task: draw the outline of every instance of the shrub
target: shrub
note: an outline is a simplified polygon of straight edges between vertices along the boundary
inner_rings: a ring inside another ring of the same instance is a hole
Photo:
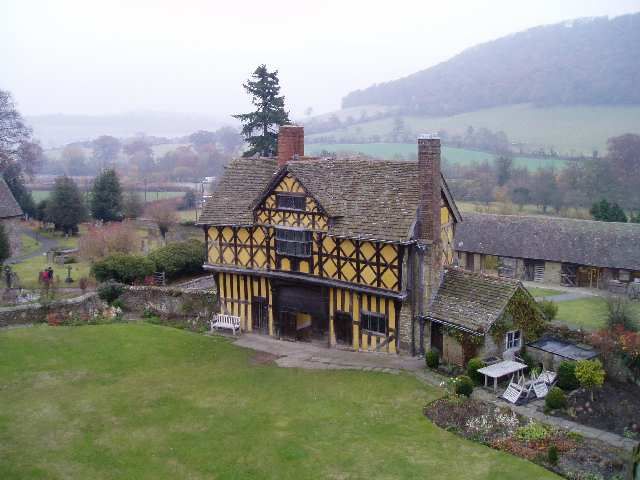
[[[558,311],[558,306],[555,302],[548,300],[543,300],[538,302],[540,307],[546,318],[549,321],[553,320],[556,316]]]
[[[524,349],[521,353],[520,351],[520,356],[524,362],[528,367],[530,371],[532,371],[538,367],[539,365],[537,361],[525,350]]]
[[[590,391],[591,395],[591,400],[594,401],[594,389],[601,387],[604,382],[605,374],[602,364],[599,360],[581,360],[576,365],[575,374],[580,384],[580,386]]]
[[[557,386],[564,390],[569,391],[574,390],[579,387],[579,383],[576,377],[575,372],[576,365],[575,362],[564,361],[560,363],[558,370],[557,382]]]
[[[149,259],[141,256],[120,254],[115,254],[109,256],[102,260],[95,263],[92,268],[92,272],[98,281],[102,282],[112,280],[123,283],[132,283],[135,281],[143,279],[154,272],[155,264]]]
[[[470,397],[473,391],[474,385],[473,381],[468,376],[462,375],[456,378],[454,390],[457,395],[463,395],[467,397]]]
[[[79,287],[82,291],[84,293],[87,289],[89,285],[89,279],[86,277],[81,277],[78,282]]]
[[[557,447],[554,445],[550,445],[547,451],[547,458],[550,464],[555,466],[558,462],[559,456]]]
[[[97,291],[99,298],[110,304],[112,304],[123,293],[124,289],[123,285],[119,283],[113,282],[106,282],[98,287]]]
[[[119,308],[120,310],[124,310],[124,303],[121,298],[117,298],[111,302],[111,306],[115,308]]]
[[[197,273],[202,271],[202,266],[205,260],[205,247],[203,243],[197,240],[190,240],[188,241],[171,243],[164,247],[159,248],[151,252],[148,257],[155,265],[156,271],[164,271],[168,278],[175,278],[182,275]]]
[[[477,371],[485,366],[484,362],[478,358],[473,358],[468,361],[466,373],[476,384],[482,383],[483,379],[483,375]]]
[[[427,352],[426,351],[425,358],[426,366],[429,368],[433,369],[437,369],[439,365],[439,356],[437,352],[432,350],[431,350]]]
[[[561,409],[566,408],[567,404],[567,400],[565,394],[562,389],[556,387],[552,387],[545,398],[545,407],[550,410]]]
[[[543,440],[547,437],[549,433],[548,428],[544,425],[535,421],[531,421],[526,425],[518,428],[515,434],[518,439],[525,442],[535,441],[539,441]]]
[[[82,236],[79,241],[79,247],[82,257],[92,260],[101,259],[117,253],[124,254],[132,254],[139,248],[139,235],[135,227],[132,223],[124,222],[122,223],[110,223],[99,226],[91,226],[85,235]]]

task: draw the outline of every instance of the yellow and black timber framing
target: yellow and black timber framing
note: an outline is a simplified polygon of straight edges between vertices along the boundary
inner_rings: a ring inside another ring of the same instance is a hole
[[[415,163],[358,161],[298,158],[277,164],[274,159],[239,159],[232,163],[205,207],[200,222],[205,234],[207,259],[204,268],[215,273],[222,312],[240,317],[242,329],[290,340],[320,342],[331,347],[338,346],[355,350],[397,353],[410,337],[411,325],[401,324],[401,318],[410,322],[415,309],[410,305],[415,275],[424,273],[413,265],[417,260],[416,247],[440,252],[431,256],[446,265],[454,261],[453,236],[459,214],[438,169],[433,174],[440,201],[431,207],[431,217],[438,229],[437,241],[415,238],[419,196]]]

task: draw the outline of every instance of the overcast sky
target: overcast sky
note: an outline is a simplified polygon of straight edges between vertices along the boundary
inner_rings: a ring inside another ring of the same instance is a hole
[[[263,0],[182,0],[74,1],[0,0],[0,89],[11,90],[23,114],[68,113],[102,114],[145,110],[205,113],[223,117],[249,107],[241,84],[260,62],[280,71],[282,91],[294,116],[311,107],[318,113],[339,109],[341,99],[348,91],[406,75],[443,61],[468,47],[531,27],[584,16],[615,16],[640,10],[640,0],[466,0],[433,1],[375,0]]]

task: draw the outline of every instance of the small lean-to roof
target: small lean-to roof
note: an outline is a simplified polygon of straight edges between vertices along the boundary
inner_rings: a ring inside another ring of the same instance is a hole
[[[498,256],[533,259],[619,269],[640,270],[640,224],[592,221],[543,216],[528,216],[467,213],[464,221],[458,227],[455,234],[455,248],[460,251],[479,253]]]
[[[0,219],[19,217],[23,215],[23,211],[13,195],[9,187],[3,178],[0,176]]]
[[[441,284],[431,303],[427,318],[432,321],[477,334],[485,334],[500,317],[513,296],[523,286],[518,281],[469,272],[458,268],[449,268],[444,272]]]
[[[279,170],[275,160],[255,159],[238,159],[230,163],[212,196],[207,202],[198,224],[209,225],[243,225],[252,223],[253,209],[270,190],[280,177],[289,171],[317,201],[331,219],[329,234],[354,238],[366,238],[396,242],[406,241],[411,239],[418,206],[419,194],[417,172],[417,162],[357,159],[308,159],[290,162]],[[456,218],[460,221],[460,216],[443,177],[442,182],[443,195],[447,200]]]

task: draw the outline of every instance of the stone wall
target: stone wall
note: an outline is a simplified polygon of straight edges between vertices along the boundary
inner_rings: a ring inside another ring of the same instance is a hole
[[[62,319],[76,315],[91,316],[100,311],[106,306],[97,296],[96,292],[92,292],[74,298],[54,301],[46,303],[34,303],[9,307],[4,307],[0,308],[0,327],[16,325],[23,325],[47,322],[47,316],[50,314],[55,314]]]
[[[204,330],[208,328],[208,322],[214,314],[219,312],[219,302],[215,290],[200,290],[170,287],[138,286],[126,286],[120,298],[124,312],[134,313],[141,316],[154,316],[158,323],[194,330]]]

